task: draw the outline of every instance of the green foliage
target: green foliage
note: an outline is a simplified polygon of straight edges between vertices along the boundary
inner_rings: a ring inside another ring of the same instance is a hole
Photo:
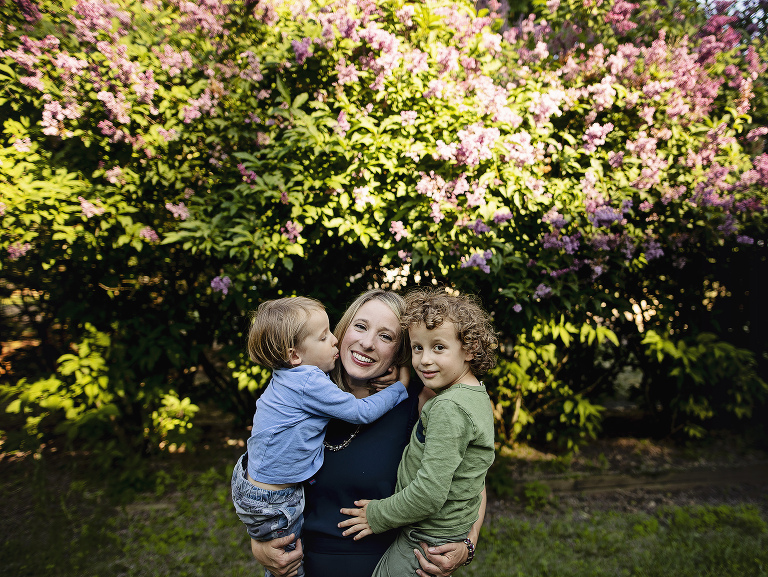
[[[692,437],[703,437],[706,432],[705,424],[717,415],[730,415],[740,419],[751,417],[754,406],[761,406],[768,393],[768,384],[756,374],[754,356],[750,351],[737,348],[709,333],[702,333],[693,338],[674,339],[651,330],[646,332],[643,341],[646,356],[651,358],[650,367],[645,369],[643,386],[644,393],[653,405],[660,407],[660,411],[668,421],[672,431],[683,429],[686,434]]]
[[[243,355],[247,313],[265,299],[291,294],[309,294],[325,302],[334,320],[357,293],[371,286],[447,285],[480,295],[504,341],[500,365],[488,378],[502,440],[538,438],[574,448],[599,432],[602,396],[610,392],[612,379],[627,362],[641,364],[649,379],[667,362],[643,355],[646,330],[676,338],[710,332],[733,348],[716,347],[732,366],[768,359],[758,298],[734,305],[745,290],[739,272],[761,270],[765,262],[768,155],[763,154],[768,105],[763,74],[768,56],[763,38],[740,34],[692,1],[628,3],[535,0],[533,16],[505,24],[494,3],[478,13],[470,3],[380,1],[373,12],[353,1],[179,3],[167,1],[114,0],[85,9],[77,2],[38,1],[26,12],[16,2],[0,4],[0,222],[0,296],[24,303],[15,322],[3,317],[3,328],[39,342],[42,371],[2,384],[12,410],[26,417],[28,431],[42,440],[66,431],[75,445],[101,437],[106,462],[190,443],[195,406],[211,401],[246,422],[268,375]],[[712,412],[746,416],[762,401],[746,373],[732,396],[692,398],[686,386],[664,401],[668,409],[700,420]],[[720,377],[702,365],[691,379]],[[748,273],[753,286],[762,282],[757,271]],[[702,432],[692,420],[687,433]]]

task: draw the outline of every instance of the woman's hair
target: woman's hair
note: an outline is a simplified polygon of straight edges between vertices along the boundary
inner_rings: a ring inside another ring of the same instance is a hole
[[[405,298],[406,310],[402,320],[404,331],[412,326],[423,323],[427,329],[433,329],[448,321],[455,325],[458,339],[461,343],[463,349],[473,355],[473,359],[469,362],[472,373],[476,376],[484,374],[494,367],[496,363],[495,351],[498,347],[498,340],[490,320],[490,316],[482,307],[478,298],[472,295],[450,294],[443,289],[419,289],[407,294]]]
[[[361,294],[351,303],[335,327],[334,334],[338,341],[340,346],[344,336],[361,307],[369,301],[378,300],[387,305],[397,318],[398,323],[402,324],[402,319],[405,309],[405,303],[402,297],[396,293],[379,289],[372,289]],[[410,347],[407,332],[401,329],[398,338],[398,346],[392,363],[398,366],[403,366],[410,362]],[[348,377],[340,359],[330,374],[331,379],[343,390],[349,392]]]
[[[262,302],[255,314],[249,331],[247,349],[251,359],[258,364],[272,369],[281,368],[290,368],[290,349],[295,349],[306,336],[306,325],[312,311],[316,310],[325,311],[324,306],[317,300],[306,297],[291,297]]]

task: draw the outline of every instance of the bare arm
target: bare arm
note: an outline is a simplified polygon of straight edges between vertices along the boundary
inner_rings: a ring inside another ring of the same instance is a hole
[[[291,535],[269,541],[257,541],[251,538],[251,543],[252,553],[254,557],[264,568],[277,577],[289,577],[297,575],[300,564],[303,557],[303,551],[300,538],[297,542],[295,551],[285,551],[284,547],[294,541],[296,535],[292,534]]]
[[[428,547],[426,543],[420,543],[424,553],[414,548],[414,552],[421,567],[416,573],[421,577],[448,577],[467,561],[468,549],[464,542],[457,543],[450,543],[437,547]],[[476,547],[480,530],[484,520],[487,500],[485,487],[482,492],[478,519],[473,525],[469,532],[468,537]]]

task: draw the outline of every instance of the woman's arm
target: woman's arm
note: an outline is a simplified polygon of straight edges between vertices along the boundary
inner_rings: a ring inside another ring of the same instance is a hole
[[[464,542],[444,544],[438,547],[428,547],[426,543],[420,543],[424,553],[415,548],[414,552],[421,567],[416,573],[421,577],[447,577],[466,562],[468,555],[468,549]],[[476,547],[478,542],[480,529],[483,523],[486,509],[486,492],[485,487],[482,492],[482,498],[479,510],[479,517],[470,530],[468,537]]]
[[[291,535],[269,541],[257,541],[251,538],[251,543],[252,553],[254,557],[264,568],[277,577],[289,577],[297,575],[300,564],[303,557],[303,551],[300,539],[297,540],[296,549],[292,551],[285,551],[284,547],[294,541],[296,535],[292,534]]]

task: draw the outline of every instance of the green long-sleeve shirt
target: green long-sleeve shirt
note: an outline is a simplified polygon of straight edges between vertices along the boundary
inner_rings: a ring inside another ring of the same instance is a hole
[[[412,432],[409,444],[404,451],[398,470],[395,494],[386,499],[371,501],[367,508],[367,521],[375,534],[392,528],[409,525],[431,536],[453,536],[468,532],[477,518],[486,473],[494,459],[494,433],[492,407],[485,387],[456,384],[425,403],[419,421]]]

